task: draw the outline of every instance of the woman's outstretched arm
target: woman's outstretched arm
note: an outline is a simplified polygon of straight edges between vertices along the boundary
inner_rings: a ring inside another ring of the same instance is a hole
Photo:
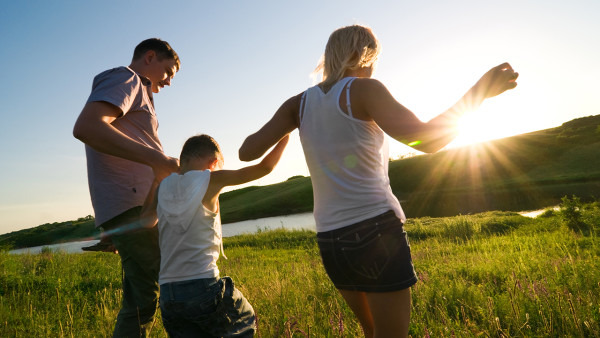
[[[363,118],[373,120],[391,137],[418,150],[429,153],[438,151],[454,139],[457,135],[456,128],[459,118],[467,112],[478,108],[485,99],[498,95],[517,86],[516,80],[518,75],[507,62],[493,68],[483,75],[477,83],[454,105],[449,109],[427,122],[422,122],[408,109],[403,106],[394,99],[385,86],[376,80],[368,79],[357,79],[351,90],[355,91],[357,98],[357,109],[359,113],[364,113]]]

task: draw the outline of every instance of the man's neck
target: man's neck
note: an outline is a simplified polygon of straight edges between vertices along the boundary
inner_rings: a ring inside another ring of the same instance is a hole
[[[140,75],[144,77],[148,77],[145,74],[145,67],[138,62],[133,61],[129,66],[129,68],[136,72],[139,76]]]

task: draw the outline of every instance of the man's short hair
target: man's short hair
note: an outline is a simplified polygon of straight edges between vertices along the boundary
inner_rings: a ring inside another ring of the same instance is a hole
[[[182,149],[180,157],[180,161],[183,163],[193,158],[201,158],[205,157],[212,156],[216,157],[219,161],[223,161],[223,157],[219,146],[217,142],[211,136],[204,134],[193,136],[186,141]]]
[[[141,58],[146,52],[151,50],[156,52],[156,53],[160,61],[166,58],[175,60],[177,71],[180,67],[180,60],[177,53],[173,49],[166,41],[156,38],[151,38],[145,40],[138,44],[134,50],[133,60],[137,60]]]

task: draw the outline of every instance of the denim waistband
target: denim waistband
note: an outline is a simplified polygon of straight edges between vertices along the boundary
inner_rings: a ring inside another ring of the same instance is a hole
[[[398,220],[397,216],[396,216],[394,211],[390,210],[379,215],[356,223],[337,229],[329,231],[321,232],[317,232],[317,238],[321,240],[334,239],[341,235],[345,234],[348,230],[353,229],[358,229],[364,226],[378,226],[386,223],[391,221]]]
[[[206,289],[210,287],[219,282],[220,278],[218,277],[214,277],[210,278],[197,279],[182,281],[165,283],[160,285],[160,289],[161,297],[168,299],[179,299],[184,298],[195,292]]]
[[[99,225],[102,229],[106,231],[121,227],[135,223],[139,223],[139,218],[142,210],[142,206],[138,206],[129,209],[122,213]]]

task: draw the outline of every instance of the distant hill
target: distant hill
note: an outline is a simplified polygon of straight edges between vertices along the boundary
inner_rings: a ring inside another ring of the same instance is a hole
[[[1,235],[0,236],[0,248],[11,249],[30,247],[53,244],[64,243],[72,241],[77,241],[89,239],[99,235],[100,231],[95,229],[93,217],[90,215],[74,221],[47,223],[33,228],[25,229]]]
[[[574,194],[587,201],[593,200],[600,196],[600,114],[573,120],[558,127],[422,156],[391,163],[389,171],[392,189],[403,203],[408,216],[444,216],[471,213],[489,210],[507,210],[516,211],[536,209],[559,203],[562,196]]]
[[[564,195],[578,195],[584,202],[600,197],[600,114],[569,121],[558,127],[444,151],[392,161],[388,170],[394,194],[399,198],[408,217],[439,216],[473,213],[488,210],[530,210],[558,204]],[[283,182],[266,186],[253,186],[221,194],[222,222],[227,223],[250,219],[312,211],[313,199],[310,177],[296,176]],[[25,247],[52,244],[97,235],[93,225],[93,218],[89,216],[76,221],[48,224],[7,234],[0,236],[0,247]]]
[[[541,208],[559,203],[562,196],[575,194],[584,200],[590,200],[600,196],[600,115],[574,119],[558,127],[424,155],[392,161],[389,167],[390,182],[394,193],[402,203],[408,217],[433,216],[446,216],[492,210],[520,211]],[[310,211],[313,203],[311,182],[309,177],[300,177],[276,184],[260,187],[249,187],[221,195],[222,217],[224,222],[229,222]]]

